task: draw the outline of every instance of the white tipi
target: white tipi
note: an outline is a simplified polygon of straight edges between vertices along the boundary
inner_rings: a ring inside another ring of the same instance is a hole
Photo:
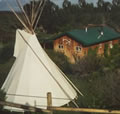
[[[46,96],[47,92],[51,92],[52,93],[53,101],[53,106],[61,106],[66,104],[74,100],[77,96],[77,92],[81,93],[56,65],[54,63],[48,56],[39,43],[34,32],[34,31],[36,25],[36,20],[35,23],[31,23],[34,22],[29,19],[34,20],[35,20],[40,17],[37,15],[39,14],[33,13],[32,14],[34,18],[36,14],[36,19],[29,18],[21,5],[20,1],[18,0],[17,2],[21,9],[25,18],[27,21],[22,20],[13,9],[9,6],[13,11],[17,17],[24,26],[26,30],[20,30],[18,29],[16,33],[16,41],[15,46],[14,55],[16,59],[7,78],[2,87],[2,89],[6,92],[7,96],[6,102],[7,101],[14,103],[17,103],[26,105],[35,106],[41,108],[46,108],[47,104]],[[40,3],[37,8],[42,9],[41,10],[40,14],[41,13],[45,3],[45,0],[41,0]],[[15,108],[9,107],[4,107],[12,111],[23,111],[23,110]],[[34,5],[36,3],[32,3],[33,6],[32,9],[35,13],[34,8],[37,9]],[[31,25],[35,25],[35,26],[33,26]]]

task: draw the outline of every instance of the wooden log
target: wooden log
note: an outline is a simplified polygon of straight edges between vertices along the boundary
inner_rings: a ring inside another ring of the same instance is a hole
[[[47,109],[50,110],[49,114],[53,114],[53,111],[49,109],[51,108],[49,107],[52,107],[52,95],[49,91],[47,94]]]
[[[12,107],[19,108],[30,111],[31,112],[44,112],[49,114],[53,114],[53,111],[60,111],[75,112],[83,112],[96,113],[100,113],[115,114],[120,114],[120,110],[112,110],[102,109],[98,109],[84,108],[73,108],[59,107],[52,107],[52,97],[51,93],[48,93],[47,96],[47,101],[48,105],[47,110],[45,109],[35,108],[35,107],[23,105],[14,103],[0,101],[0,105],[4,106],[8,106]]]
[[[50,110],[55,111],[65,111],[70,112],[68,111],[73,112],[83,112],[96,113],[101,113],[114,114],[120,114],[120,110],[113,110],[101,109],[97,109],[83,108],[73,108],[59,107],[49,107]]]
[[[23,105],[14,103],[6,102],[0,101],[0,105],[4,106],[8,106],[22,109],[27,110],[31,112],[48,112],[46,113],[51,112],[45,109],[35,108],[37,107]]]

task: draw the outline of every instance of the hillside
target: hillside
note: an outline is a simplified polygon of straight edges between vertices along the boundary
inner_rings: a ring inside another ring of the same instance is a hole
[[[13,13],[9,12],[0,12],[0,42],[6,43],[7,42],[11,41],[13,38],[14,40],[16,28],[21,27],[15,16],[14,17]]]
[[[68,58],[63,55],[64,54],[54,52],[54,50],[50,50],[50,49],[45,50],[51,58],[58,66],[78,88],[84,95],[84,97],[79,96],[76,102],[78,103],[80,107],[108,109],[120,109],[120,44],[118,44],[108,51],[110,51],[109,55],[107,52],[108,48],[108,44],[105,49],[106,51],[103,56],[104,57],[97,56],[96,51],[92,49],[88,56],[84,58],[82,58],[74,64],[70,64],[68,61]],[[88,26],[90,24],[98,25],[102,24],[109,25],[115,28],[119,29],[120,27],[120,15],[119,11],[120,7],[113,4],[111,4],[111,10],[108,6],[107,2],[103,2],[102,5],[98,3],[98,7],[94,7],[93,4],[89,4],[85,3],[81,6],[80,7],[80,3],[77,5],[72,5],[69,0],[64,0],[63,7],[64,8],[60,8],[56,5],[52,3],[48,0],[48,2],[46,6],[40,21],[39,26],[36,31],[37,31],[38,38],[42,38],[49,37],[49,35],[70,30],[73,29],[77,29]],[[13,53],[14,42],[15,36],[15,32],[17,28],[22,28],[20,24],[15,17],[11,12],[0,12],[0,87],[1,87],[5,80],[7,75],[8,75],[10,69],[14,62],[15,58],[12,57]],[[40,27],[41,23],[45,32],[41,34],[40,29]],[[0,96],[0,97],[3,101],[3,97]],[[60,112],[60,114],[65,114],[61,112]],[[70,114],[70,113],[64,113],[66,114]],[[75,114],[76,113],[72,113],[71,114]],[[81,0],[84,1],[86,0]],[[1,95],[2,91],[0,94]]]

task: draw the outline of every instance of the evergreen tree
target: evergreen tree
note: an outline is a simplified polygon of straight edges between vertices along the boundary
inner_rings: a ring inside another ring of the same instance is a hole
[[[87,4],[85,0],[78,0],[79,6],[82,8],[84,8]]]
[[[112,0],[113,7],[114,6],[120,6],[120,0]]]
[[[63,8],[67,8],[71,6],[71,2],[68,0],[64,0],[63,3]]]
[[[98,0],[97,4],[98,8],[102,8],[104,4],[104,0]]]

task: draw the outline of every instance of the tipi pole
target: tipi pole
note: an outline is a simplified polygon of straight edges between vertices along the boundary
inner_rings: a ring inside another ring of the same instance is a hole
[[[45,0],[42,7],[41,6],[41,10],[38,16],[38,20],[37,18],[34,28],[35,31],[36,28],[38,23],[41,16],[46,3],[46,0]]]
[[[32,21],[32,27],[34,25],[37,17],[39,13],[39,11],[42,9],[40,7],[42,6],[43,0],[41,0],[39,4],[38,3],[38,7],[37,5],[34,9],[35,10],[34,17]]]
[[[31,3],[31,24],[33,20],[34,19],[35,9],[35,0],[33,0]]]
[[[20,1],[18,0],[16,0],[17,3],[20,9],[23,13],[24,17],[28,23],[29,26],[32,32],[33,34],[34,32],[32,28],[32,25],[29,18],[24,9]]]
[[[53,114],[53,111],[50,110],[50,107],[52,107],[52,95],[49,91],[47,94],[47,109],[51,111],[47,113],[49,114]]]
[[[23,21],[18,15],[15,11],[9,4],[7,1],[7,0],[6,1],[6,3],[9,8],[14,14],[20,22],[30,34],[31,32],[27,26]]]

